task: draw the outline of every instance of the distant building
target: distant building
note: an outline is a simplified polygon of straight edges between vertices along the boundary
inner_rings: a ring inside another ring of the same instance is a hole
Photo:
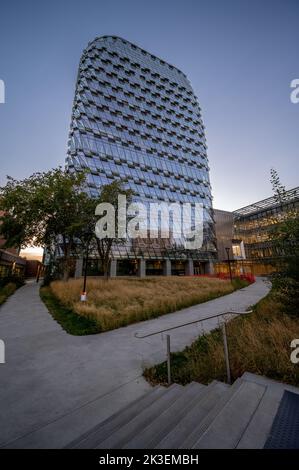
[[[228,212],[219,210],[215,210],[216,235],[217,239],[218,257],[218,263],[215,269],[219,271],[227,270],[227,255],[225,251],[225,247],[230,248],[230,255],[233,261],[233,268],[237,273],[250,271],[256,274],[265,274],[270,273],[276,270],[277,263],[283,254],[277,248],[269,236],[270,231],[274,225],[283,221],[290,212],[297,212],[299,216],[299,187],[287,191],[279,202],[275,196],[254,203],[248,206],[238,209],[233,212]]]
[[[288,214],[292,211],[296,211],[299,216],[299,186],[286,192],[282,200],[278,201],[276,197],[271,197],[242,208],[233,212],[234,220],[234,236],[242,240],[244,244],[246,259],[252,262],[255,273],[265,273],[273,271],[275,267],[274,263],[277,262],[282,255],[269,237],[269,233],[273,225],[283,221]]]
[[[25,273],[26,261],[25,259],[19,256],[19,250],[14,247],[9,248],[5,248],[5,239],[0,237],[0,280],[6,277],[11,275],[15,275],[21,277],[23,277]],[[0,211],[0,217],[5,213],[2,211]]]
[[[178,246],[169,239],[138,244],[129,240],[126,245],[114,246],[111,274],[180,274],[198,272],[210,272],[216,259],[216,246],[206,141],[200,106],[187,77],[180,70],[128,41],[114,36],[103,36],[90,42],[81,57],[73,106],[66,165],[69,171],[88,170],[88,191],[93,196],[97,196],[102,186],[120,178],[133,191],[135,200],[146,204],[152,202],[202,203],[204,210],[204,241],[201,249],[187,251],[182,249],[183,243]],[[88,271],[92,274],[100,273],[97,259],[90,259]],[[82,265],[77,263],[77,276],[82,274]]]
[[[24,277],[25,273],[26,264],[26,260],[10,252],[0,248],[0,280],[11,275],[15,275],[19,277]]]

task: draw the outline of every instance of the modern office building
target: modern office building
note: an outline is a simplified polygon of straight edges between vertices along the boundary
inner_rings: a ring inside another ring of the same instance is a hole
[[[297,213],[299,217],[299,187],[286,191],[282,199],[278,200],[275,196],[254,203],[248,206],[238,209],[233,212],[229,212],[218,210],[214,210],[215,216],[218,253],[218,262],[216,266],[216,271],[220,272],[227,271],[227,264],[228,260],[226,248],[229,248],[229,255],[231,259],[234,272],[238,273],[247,272],[251,272],[254,274],[267,274],[275,271],[283,254],[271,238],[270,234],[273,227],[281,222],[291,213]]]
[[[97,196],[102,186],[120,178],[134,192],[134,200],[147,204],[151,202],[182,203],[202,203],[204,215],[204,239],[202,248],[198,250],[187,250],[183,248],[184,244],[177,241],[170,235],[169,239],[129,241],[113,248],[112,274],[134,274],[138,271],[142,274],[174,274],[210,272],[216,259],[216,246],[206,141],[200,106],[186,75],[175,67],[126,40],[113,36],[104,36],[91,41],[81,57],[73,106],[66,165],[70,171],[88,170],[88,190],[92,196]],[[97,259],[90,259],[90,272],[96,273],[98,266]]]
[[[289,214],[294,212],[299,214],[299,187],[286,191],[281,201],[274,196],[268,198],[237,210],[233,212],[234,220],[234,237],[243,241],[245,250],[245,255],[246,259],[252,262],[256,274],[268,273],[276,269],[277,263],[283,255],[271,239],[270,233],[273,226],[283,221]]]

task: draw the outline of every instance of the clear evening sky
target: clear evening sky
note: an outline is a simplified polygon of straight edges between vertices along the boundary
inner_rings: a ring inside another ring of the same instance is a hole
[[[0,140],[1,184],[5,184],[5,174],[21,179],[38,170],[46,170],[64,163],[77,68],[82,51],[90,40],[102,35],[115,35],[123,37],[176,66],[186,73],[199,99],[207,132],[208,151],[215,208],[233,210],[271,195],[269,176],[271,166],[277,169],[285,186],[291,188],[298,185],[299,131],[299,105],[290,102],[290,82],[299,76],[299,0],[108,0],[1,1],[0,5],[0,78],[6,83],[6,104],[0,104]]]

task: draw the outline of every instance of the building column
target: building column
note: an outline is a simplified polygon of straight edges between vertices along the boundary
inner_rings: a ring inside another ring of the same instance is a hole
[[[172,272],[171,274],[171,260],[169,259],[165,259],[163,265],[163,275],[167,276],[171,276]]]
[[[139,259],[138,262],[138,276],[141,277],[145,277],[146,275],[146,260],[144,259]]]
[[[77,259],[76,258],[75,273],[74,277],[76,278],[80,278],[82,276],[83,266],[83,257],[81,257]]]
[[[214,274],[214,264],[211,260],[207,262],[205,264],[205,274]]]
[[[116,259],[112,259],[110,262],[110,277],[116,277],[117,275],[117,261]]]
[[[185,275],[189,276],[193,276],[194,274],[194,268],[193,259],[189,259],[186,261],[185,270]]]

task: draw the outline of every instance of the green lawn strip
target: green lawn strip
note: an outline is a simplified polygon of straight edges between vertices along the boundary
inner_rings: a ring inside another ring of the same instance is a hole
[[[42,287],[40,290],[40,296],[43,301],[47,307],[49,311],[53,317],[62,327],[69,334],[78,336],[96,334],[100,332],[100,327],[94,320],[83,317],[73,312],[73,310],[65,306],[56,298],[52,292],[50,287]]]

